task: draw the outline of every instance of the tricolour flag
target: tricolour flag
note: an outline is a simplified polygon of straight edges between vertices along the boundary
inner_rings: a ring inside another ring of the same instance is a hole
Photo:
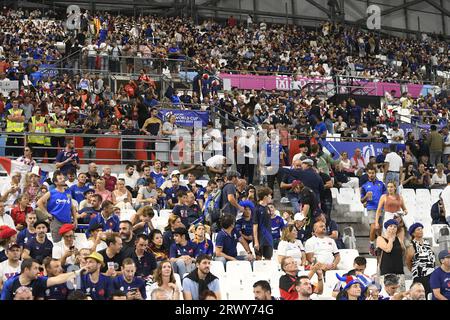
[[[19,173],[24,174],[30,172],[31,168],[30,166],[22,162],[15,160],[10,159],[6,157],[0,157],[0,166],[2,166],[7,173],[7,174],[11,176],[13,174],[17,172],[21,172]]]

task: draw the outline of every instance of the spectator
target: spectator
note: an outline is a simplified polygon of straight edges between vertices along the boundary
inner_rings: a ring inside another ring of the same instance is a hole
[[[67,283],[63,283],[51,287],[50,290],[45,290],[45,300],[67,300],[68,295],[70,292],[69,288],[67,287]],[[46,257],[43,262],[44,267],[48,278],[56,277],[63,273],[63,269],[61,265],[61,261],[54,259],[50,257]]]
[[[178,228],[173,231],[174,242],[171,246],[169,251],[169,255],[171,263],[173,263],[175,271],[182,276],[186,273],[191,272],[195,267],[194,263],[195,259],[194,257],[196,248],[196,246],[190,241],[188,231],[184,228]]]
[[[381,256],[379,260],[380,276],[381,281],[383,281],[385,275],[389,274],[393,274],[399,277],[400,285],[402,291],[405,291],[405,280],[403,266],[403,252],[405,251],[403,239],[399,239],[397,232],[398,222],[394,219],[389,219],[384,224],[385,231],[382,236],[378,236],[376,245],[381,251]]]
[[[78,204],[82,204],[81,203],[85,198],[84,193],[92,188],[89,187],[91,186],[86,183],[87,177],[85,173],[79,173],[78,176],[77,183],[71,186],[69,189],[72,199],[76,200]]]
[[[10,213],[10,215],[13,219],[16,230],[20,231],[24,229],[25,227],[25,223],[26,215],[27,213],[32,211],[33,210],[29,204],[30,200],[29,195],[27,194],[23,194],[18,197],[17,202],[18,202],[12,209]]]
[[[430,163],[432,166],[436,166],[442,161],[442,157],[444,146],[444,139],[442,135],[437,130],[437,129],[436,125],[431,125],[430,128],[431,131],[428,137],[428,142],[430,153]]]
[[[103,175],[102,177],[105,181],[105,187],[108,191],[113,192],[116,188],[117,178],[111,175],[111,167],[108,165],[107,165],[103,167]]]
[[[235,217],[237,216],[238,210],[242,212],[244,211],[244,208],[240,206],[236,198],[236,187],[237,181],[240,176],[238,172],[233,171],[229,171],[226,176],[226,182],[222,189],[222,195],[221,208],[223,215],[228,214],[232,215]]]
[[[6,118],[7,121],[6,126],[6,132],[13,133],[8,136],[6,143],[5,155],[7,156],[20,157],[22,152],[21,148],[24,144],[22,139],[24,138],[17,134],[24,132],[24,126],[25,118],[23,110],[19,108],[19,100],[16,98],[11,101],[12,107],[8,111]]]
[[[326,233],[330,238],[335,240],[338,249],[345,249],[345,246],[340,235],[338,231],[338,226],[335,221],[330,218],[329,218],[323,213],[318,216],[317,217],[315,221],[321,221],[325,223],[327,232]]]
[[[37,218],[36,213],[33,211],[28,211],[25,218],[26,227],[19,232],[17,236],[17,242],[21,247],[23,250],[24,245],[36,235],[36,231],[34,227],[34,223],[36,222]]]
[[[364,289],[365,289],[363,283],[359,280],[356,278],[351,276],[347,276],[346,284],[344,288],[338,296],[337,296],[336,300],[365,300],[365,298],[362,294]]]
[[[403,300],[427,300],[426,296],[426,292],[423,284],[419,282],[413,282],[413,283],[410,288],[408,294],[407,292],[407,297],[403,298]]]
[[[102,202],[108,201],[112,201],[112,195],[111,191],[107,190],[105,186],[106,185],[106,181],[105,180],[103,177],[96,179],[95,189],[95,193],[101,195],[102,199]]]
[[[382,196],[386,193],[387,189],[383,182],[377,180],[376,175],[376,170],[372,167],[368,167],[366,171],[368,175],[368,181],[361,186],[361,201],[366,208],[369,219],[370,232],[369,239],[370,242],[369,247],[369,252],[373,257],[375,254],[375,244],[374,244],[377,234],[377,230],[376,225],[380,223],[381,220],[379,214],[377,219],[377,212],[379,205],[380,200]]]
[[[233,215],[229,214],[224,214],[221,219],[221,223],[222,229],[218,233],[216,239],[215,248],[215,261],[221,261],[225,265],[227,261],[240,260],[244,260],[253,261],[254,258],[248,244],[238,233],[235,227],[235,219]],[[237,242],[241,243],[246,251],[247,255],[238,256],[237,247]]]
[[[169,251],[171,246],[174,242],[174,238],[173,233],[177,228],[185,228],[185,227],[181,222],[181,218],[175,215],[171,215],[168,219],[168,224],[165,228],[165,231],[163,235],[163,245],[165,249],[168,253]]]
[[[161,294],[164,294],[167,298],[167,300],[180,300],[180,294],[183,290],[180,282],[179,284],[174,275],[171,262],[167,260],[162,260],[154,272],[153,277],[153,282],[150,286],[148,290],[152,300],[156,300],[154,292],[157,290],[161,290]]]
[[[113,282],[111,278],[107,276],[100,272],[100,269],[104,267],[105,265],[103,257],[100,253],[92,252],[86,259],[86,266],[85,268],[87,272],[81,276],[81,285],[80,289],[84,292],[94,300],[105,300],[109,299],[112,295],[113,289]]]
[[[407,248],[405,261],[408,268],[413,273],[413,282],[418,282],[422,284],[427,295],[431,293],[430,282],[430,278],[431,274],[434,270],[435,262],[435,257],[432,248],[428,242],[423,239],[423,225],[420,223],[415,223],[409,227],[408,232],[412,238],[411,245]]]
[[[375,221],[375,229],[378,230],[380,229],[381,210],[384,209],[384,216],[383,223],[389,220],[394,218],[395,214],[407,215],[408,211],[404,203],[403,197],[397,193],[397,187],[394,182],[387,182],[387,193],[382,195],[379,200]]]
[[[239,205],[243,207],[244,211],[242,217],[238,220],[236,222],[236,228],[240,235],[248,244],[252,243],[253,239],[253,212],[255,208],[254,203],[248,200],[244,200],[239,202]]]
[[[308,300],[312,300],[311,296],[313,293],[313,286],[308,276],[301,276],[296,279],[295,284],[295,291],[296,291],[298,295],[297,300],[307,301]]]
[[[15,172],[11,174],[11,180],[9,183],[5,183],[3,186],[1,194],[0,202],[0,216],[2,211],[1,207],[3,206],[3,210],[7,209],[8,211],[13,206],[21,192],[21,183],[22,174],[19,172]]]
[[[305,246],[306,258],[310,264],[315,264],[314,261],[315,260],[322,264],[323,271],[331,270],[335,270],[340,261],[340,256],[335,241],[334,241],[326,235],[326,227],[325,222],[319,221],[314,224],[314,236],[309,239],[305,242]]]
[[[11,216],[11,215],[5,213],[5,206],[3,202],[0,202],[0,226],[7,226],[10,228],[15,230],[15,224],[13,219]]]
[[[432,224],[446,224],[450,226],[450,223],[446,216],[446,210],[445,212],[444,202],[441,196],[440,196],[438,201],[432,205],[431,212]]]
[[[135,249],[135,245],[136,237],[132,229],[132,222],[128,220],[121,220],[119,226],[119,234],[122,240],[122,248],[121,252],[125,257],[130,255]]]
[[[75,230],[74,225],[70,224],[65,224],[60,227],[59,233],[63,240],[54,243],[52,251],[52,258],[59,259],[63,266],[67,265],[71,265],[75,264],[76,258],[76,250],[81,249],[82,244],[75,241]]]
[[[191,225],[193,226],[190,230],[194,231],[194,239],[192,242],[196,245],[196,249],[194,254],[196,258],[197,257],[203,254],[207,255],[212,256],[214,252],[214,247],[212,242],[209,238],[208,240],[205,235],[207,226],[202,224],[203,223],[198,223],[195,225]]]
[[[271,287],[268,281],[263,280],[259,280],[253,284],[253,292],[255,299],[255,300],[259,301],[268,300],[276,300],[271,294]]]
[[[120,219],[119,218],[115,213],[114,215],[114,209],[113,204],[109,201],[104,201],[101,206],[101,210],[100,214],[98,214],[90,220],[89,225],[96,223],[102,226],[104,232],[109,230],[114,232],[118,232],[119,230]]]
[[[150,233],[148,237],[150,241],[149,248],[148,246],[148,251],[153,254],[159,266],[162,260],[168,260],[168,256],[169,254],[168,250],[165,249],[163,245],[163,236],[162,232],[158,229],[153,229]]]
[[[126,188],[125,184],[125,180],[121,178],[117,180],[116,189],[112,191],[112,202],[114,206],[119,208],[122,209],[132,209],[132,195],[130,191]]]
[[[289,225],[283,229],[280,243],[279,244],[277,252],[279,264],[286,257],[293,257],[300,266],[305,265],[306,259],[305,250],[302,243],[298,238],[298,233],[295,225]]]
[[[450,281],[449,275],[450,271],[450,250],[443,250],[438,253],[438,258],[441,264],[440,267],[436,268],[431,275],[430,280],[430,286],[432,290],[433,294],[433,300],[450,300],[449,280]]]
[[[36,221],[33,226],[36,231],[35,236],[27,240],[24,246],[22,254],[22,260],[32,258],[41,263],[47,257],[52,257],[53,247],[53,243],[47,238],[46,234],[49,230],[49,226],[47,222],[43,221]]]
[[[271,215],[269,211],[267,206],[272,200],[272,190],[268,188],[263,188],[259,190],[258,195],[259,202],[255,209],[253,217],[253,232],[254,246],[256,258],[259,261],[263,256],[265,260],[270,260],[273,254],[273,240],[271,232]]]
[[[121,274],[120,267],[122,263],[125,258],[121,252],[122,246],[122,240],[119,234],[115,232],[107,233],[105,241],[108,248],[102,250],[98,252],[102,257],[103,264],[100,269],[100,272],[109,277],[114,277]]]
[[[144,280],[140,277],[136,275],[136,266],[134,260],[127,258],[123,260],[121,270],[122,274],[114,278],[113,283],[114,290],[119,290],[126,294],[127,300],[146,300],[146,293],[145,284]]]
[[[282,230],[284,229],[286,225],[283,219],[279,214],[279,213],[272,204],[269,204],[268,206],[271,216],[270,215],[271,221],[271,232],[273,240],[274,245],[274,249],[277,250],[278,249],[278,245],[280,241],[281,235]]]
[[[390,181],[394,181],[396,184],[396,186],[399,186],[400,180],[400,172],[402,172],[402,170],[403,166],[401,157],[396,153],[396,145],[391,143],[390,148],[390,152],[386,155],[384,163],[385,163],[384,168],[384,182],[386,183]]]
[[[154,271],[157,267],[157,262],[153,253],[146,251],[148,244],[148,238],[145,234],[140,234],[136,237],[135,244],[135,249],[128,257],[132,258],[136,267],[135,275],[145,280],[152,275]]]
[[[129,164],[127,164],[125,170],[127,171],[123,174],[118,175],[118,179],[123,179],[125,183],[126,188],[131,192],[133,198],[137,196],[137,191],[136,187],[138,178],[136,174],[135,173],[135,169],[133,165]]]
[[[196,266],[197,268],[187,275],[183,280],[183,292],[184,300],[199,300],[200,296],[207,290],[213,291],[219,301],[221,296],[219,285],[219,279],[210,272],[211,257],[208,255],[200,255],[196,260]]]
[[[437,189],[442,189],[446,187],[447,183],[446,175],[444,173],[445,166],[441,163],[438,163],[436,167],[436,171],[432,176],[430,186],[430,188]]]
[[[4,283],[10,278],[20,273],[21,259],[21,248],[19,244],[14,242],[11,242],[6,249],[7,260],[0,263],[0,291],[2,288]]]
[[[136,234],[144,234],[148,236],[154,228],[152,221],[153,217],[155,216],[155,212],[151,206],[144,206],[146,207],[141,207],[137,212],[132,218],[133,232]]]
[[[55,162],[56,168],[60,170],[66,176],[68,172],[71,168],[76,174],[76,170],[80,169],[80,160],[78,154],[75,149],[75,143],[73,138],[66,138],[66,145],[65,149],[61,151],[57,154]]]

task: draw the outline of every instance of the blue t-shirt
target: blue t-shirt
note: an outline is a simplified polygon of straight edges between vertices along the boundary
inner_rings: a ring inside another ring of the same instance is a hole
[[[90,226],[91,226],[96,222],[102,226],[103,231],[111,230],[114,232],[119,232],[119,229],[120,219],[117,215],[113,214],[107,219],[104,218],[102,214],[98,214],[89,222]]]
[[[248,236],[252,236],[253,234],[253,221],[251,217],[249,221],[245,220],[245,218],[240,218],[242,219],[237,220],[235,227],[238,232],[240,231],[243,235]]]
[[[237,244],[240,238],[241,238],[235,227],[231,232],[231,236],[223,229],[218,232],[215,245],[222,248],[222,252],[227,255],[233,257],[237,257]]]
[[[136,277],[135,276],[131,283],[127,282],[122,274],[113,280],[113,286],[115,290],[119,290],[125,293],[126,294],[133,289],[138,289],[140,292],[143,299],[146,300],[146,296],[145,281],[140,278]]]
[[[370,190],[372,193],[372,200],[368,200],[367,203],[367,207],[366,205],[367,210],[377,210],[379,201],[382,195],[386,193],[387,189],[383,182],[380,181],[376,179],[372,182],[368,181],[362,185],[361,190],[361,198],[363,198]]]
[[[252,215],[254,225],[258,225],[258,240],[260,246],[273,246],[273,240],[271,232],[271,219],[270,214],[267,207],[258,204],[255,209],[253,216]]]
[[[177,258],[181,256],[186,255],[193,257],[195,257],[196,245],[190,241],[189,240],[185,246],[184,246],[174,243],[170,246],[169,257],[172,258]]]
[[[42,243],[42,244],[37,241],[36,237],[32,237],[28,242],[24,247],[24,248],[28,249],[30,253],[30,257],[37,260],[41,264],[45,257],[52,257],[52,254],[53,244],[46,236],[44,243]]]
[[[91,189],[89,186],[85,185],[81,187],[80,188],[77,184],[70,186],[69,190],[73,199],[77,201],[79,203],[81,203],[81,201],[85,200],[84,192]]]
[[[185,192],[189,191],[187,187],[181,186],[180,186],[176,189],[173,188],[173,187],[165,189],[166,199],[167,201],[171,199],[173,204],[177,203],[177,193],[180,191],[185,191]]]
[[[440,293],[444,296],[449,300],[450,300],[450,272],[446,272],[440,267],[439,267],[435,269],[431,275],[430,280],[430,285],[431,289],[440,289]],[[433,293],[433,300],[437,300],[434,295]]]
[[[275,217],[271,219],[271,231],[273,239],[280,239],[281,237],[281,231],[285,226],[284,220],[279,216],[275,216]]]
[[[109,299],[113,291],[113,283],[111,278],[100,273],[99,278],[97,283],[93,283],[90,278],[88,273],[81,276],[81,285],[80,289],[88,295],[94,300],[105,300]]]
[[[19,280],[20,273],[7,280],[4,284],[1,295],[1,300],[13,300],[14,296],[14,292],[22,285]],[[31,281],[26,287],[31,288],[32,292],[34,298],[45,298],[45,291],[47,287],[47,277],[39,277]]]
[[[194,244],[196,245],[196,249],[194,253],[194,257],[198,257],[199,255],[206,254],[212,256],[214,251],[213,244],[211,240],[206,239],[202,242],[198,243],[195,242]]]
[[[68,159],[73,155],[74,156],[72,159],[77,161],[75,162],[80,163],[79,157],[77,152],[74,150],[69,151],[63,150],[57,154],[55,162],[63,162]],[[60,170],[64,175],[67,175],[67,172],[71,169],[73,169],[76,173],[77,168],[76,166],[72,164],[72,160],[61,167]]]
[[[320,136],[324,133],[327,132],[327,128],[324,122],[321,122],[315,125],[314,130],[318,132]]]
[[[37,235],[34,233],[30,233],[28,229],[28,228],[21,230],[17,236],[17,238],[16,240],[19,245],[23,247],[33,238]]]
[[[45,290],[45,300],[67,300],[67,296],[70,294],[71,290],[69,290],[65,282],[61,284],[49,287]],[[43,277],[47,279],[49,278],[47,277]]]
[[[56,218],[60,222],[66,224],[70,224],[71,222],[72,209],[71,196],[70,192],[66,189],[64,192],[60,192],[56,189],[48,191],[50,192],[50,197],[47,204],[47,208],[48,212]]]
[[[280,162],[280,155],[283,150],[283,149],[281,144],[274,144],[273,146],[271,142],[270,142],[266,144],[266,163],[264,163],[268,166],[279,166]],[[272,158],[272,152],[274,152],[273,160]]]

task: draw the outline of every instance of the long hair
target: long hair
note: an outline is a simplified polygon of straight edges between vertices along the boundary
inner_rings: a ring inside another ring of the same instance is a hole
[[[170,261],[166,259],[166,260],[161,261],[157,268],[154,272],[153,276],[154,282],[158,283],[158,286],[162,286],[163,282],[162,273],[162,268],[165,263],[168,263],[171,267],[171,272],[169,282],[172,283],[176,283],[175,276],[174,278],[174,273],[172,265]]]
[[[291,224],[291,225],[286,226],[282,231],[281,238],[281,240],[289,242],[291,242],[291,240],[289,238],[290,233],[292,232],[295,227],[295,226]]]
[[[179,217],[179,216],[173,214],[171,215],[170,215],[168,219],[168,223],[166,227],[165,226],[165,231],[170,231],[171,229],[171,227]]]

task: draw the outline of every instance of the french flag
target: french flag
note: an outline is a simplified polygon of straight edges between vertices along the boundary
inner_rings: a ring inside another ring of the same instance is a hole
[[[20,172],[21,174],[25,174],[31,171],[31,167],[28,165],[22,162],[15,160],[10,159],[6,157],[0,157],[0,166],[2,166],[9,176],[17,172]]]

